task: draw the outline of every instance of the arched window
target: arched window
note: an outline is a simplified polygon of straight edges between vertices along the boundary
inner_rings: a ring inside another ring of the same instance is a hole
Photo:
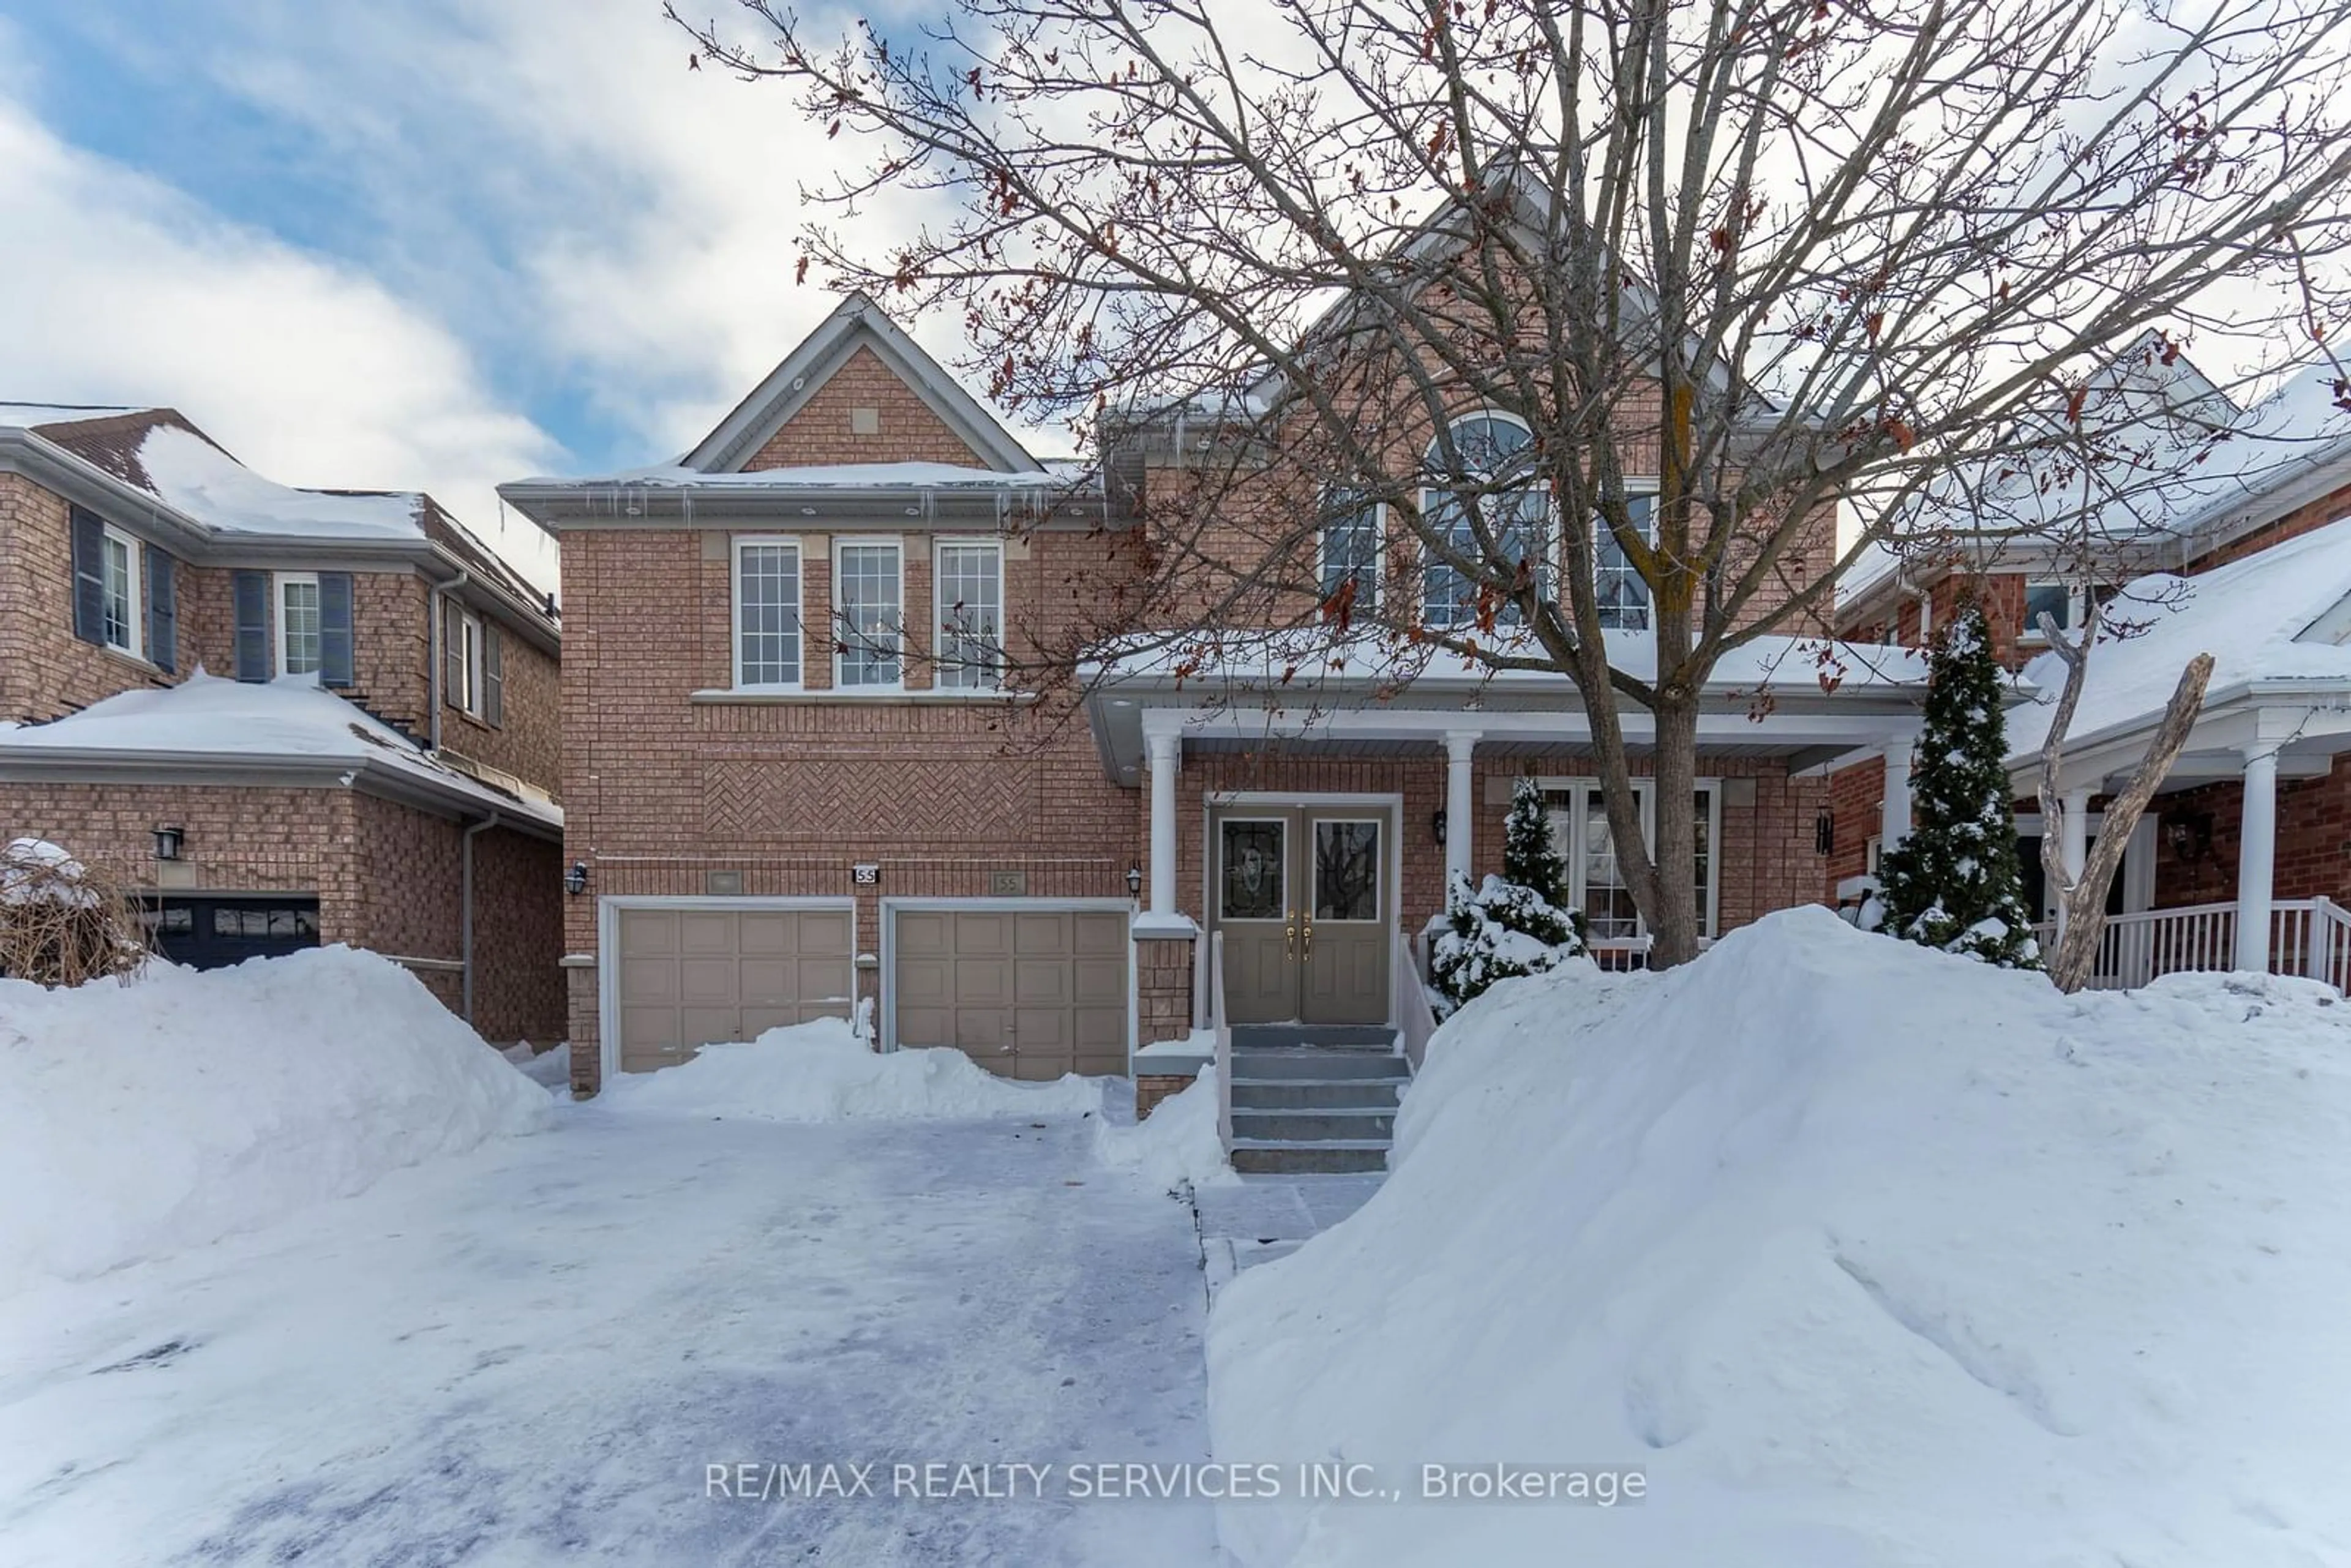
[[[1552,544],[1548,492],[1530,472],[1523,486],[1510,483],[1522,468],[1531,435],[1520,423],[1501,414],[1481,413],[1460,419],[1450,427],[1450,456],[1443,440],[1431,444],[1425,470],[1441,482],[1423,489],[1422,512],[1430,528],[1447,538],[1458,554],[1474,561],[1486,558],[1460,490],[1468,488],[1490,536],[1507,558],[1531,565],[1539,596],[1552,592]],[[1478,586],[1431,549],[1426,552],[1423,585],[1423,622],[1435,628],[1465,625],[1476,621]],[[1508,625],[1520,620],[1517,603],[1505,601],[1496,605],[1497,620]]]

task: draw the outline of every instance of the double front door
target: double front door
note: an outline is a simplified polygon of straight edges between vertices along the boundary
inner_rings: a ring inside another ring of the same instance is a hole
[[[1395,939],[1389,858],[1395,852],[1393,810],[1381,807],[1233,805],[1217,808],[1211,817],[1211,914],[1223,936],[1227,1005],[1233,1023],[1382,1024],[1389,1019],[1389,967]]]

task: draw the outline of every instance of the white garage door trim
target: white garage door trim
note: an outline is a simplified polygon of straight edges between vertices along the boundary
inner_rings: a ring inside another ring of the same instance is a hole
[[[601,1072],[605,1082],[616,1080],[620,1074],[619,988],[619,916],[623,910],[697,910],[721,912],[767,910],[817,910],[850,913],[853,935],[856,902],[852,896],[793,896],[600,895],[597,911],[598,951],[598,1025]]]
[[[1137,904],[1130,898],[883,897],[880,902],[882,1002],[881,1049],[893,1051],[899,1049],[896,1017],[895,941],[896,915],[902,911],[1101,912],[1123,914],[1128,919],[1126,967],[1127,985],[1125,1029],[1129,1077],[1133,1076],[1133,1058],[1137,1032],[1138,983],[1132,925]]]

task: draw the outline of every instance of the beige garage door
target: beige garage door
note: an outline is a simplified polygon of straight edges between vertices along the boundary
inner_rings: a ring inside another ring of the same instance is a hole
[[[851,910],[621,908],[618,915],[619,1058],[622,1071],[646,1071],[685,1060],[705,1042],[750,1040],[767,1029],[827,1017],[850,1018],[853,1005],[853,923]]]
[[[1073,1071],[1092,1074],[1124,1073],[1127,1066],[1127,935],[1124,911],[1032,911],[997,909],[902,910],[893,915],[894,1031],[901,1046],[959,1046],[990,1071],[1019,1079],[1048,1080]]]

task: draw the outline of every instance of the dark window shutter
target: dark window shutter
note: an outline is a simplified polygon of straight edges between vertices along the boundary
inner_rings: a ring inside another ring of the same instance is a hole
[[[486,622],[484,627],[484,656],[485,689],[482,717],[492,727],[503,726],[503,685],[502,635],[498,627]]]
[[[103,645],[105,612],[102,557],[103,526],[97,515],[75,507],[70,515],[74,631],[77,638]]]
[[[320,619],[320,674],[322,685],[348,689],[354,684],[353,592],[351,574],[346,572],[321,572],[318,574]]]
[[[176,601],[175,563],[173,558],[152,545],[145,547],[143,577],[147,600],[147,658],[165,673],[176,672]]]
[[[235,679],[249,682],[267,681],[273,673],[267,619],[269,580],[266,573],[241,570],[233,574]]]

